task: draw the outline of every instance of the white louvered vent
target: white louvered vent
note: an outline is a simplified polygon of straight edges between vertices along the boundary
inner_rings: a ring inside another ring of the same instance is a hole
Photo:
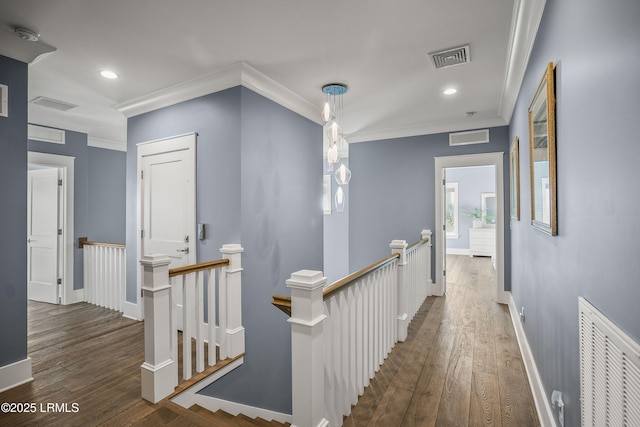
[[[8,117],[8,86],[6,85],[0,84],[0,117]]]
[[[580,370],[582,426],[640,426],[640,345],[622,331],[586,300],[579,297],[580,345]]]
[[[61,111],[67,111],[78,106],[79,105],[69,103],[62,101],[50,98],[40,96],[30,101],[30,103]]]
[[[458,65],[470,62],[470,58],[469,45],[452,48],[441,51],[429,53],[433,64],[436,69]]]
[[[451,133],[449,135],[449,145],[451,146],[466,145],[482,143],[489,143],[489,129],[482,129],[484,130],[479,130],[463,132]]]

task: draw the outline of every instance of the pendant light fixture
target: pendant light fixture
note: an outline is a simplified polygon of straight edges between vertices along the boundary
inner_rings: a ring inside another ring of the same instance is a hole
[[[346,195],[341,186],[349,184],[351,176],[351,172],[340,157],[341,148],[344,149],[348,143],[343,134],[341,123],[343,119],[343,96],[348,90],[347,85],[340,83],[330,83],[322,87],[322,91],[325,96],[325,102],[321,114],[323,120],[325,124],[324,129],[328,143],[327,154],[327,161],[328,169],[332,171],[335,165],[340,164],[335,173],[335,177],[336,181],[339,185],[335,195],[335,205],[338,212],[344,211]]]

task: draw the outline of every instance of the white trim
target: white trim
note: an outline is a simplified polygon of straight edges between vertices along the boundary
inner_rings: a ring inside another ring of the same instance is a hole
[[[209,74],[186,81],[119,104],[113,105],[115,109],[124,114],[127,118],[173,105],[182,102],[241,85],[313,121],[320,124],[320,119],[317,107],[281,84],[258,71],[247,63],[242,61]]]
[[[530,386],[534,401],[539,420],[542,427],[556,427],[555,421],[551,407],[546,397],[547,396],[538,370],[529,345],[522,323],[519,321],[520,317],[512,294],[508,291],[509,308],[512,321]]]
[[[444,169],[455,167],[467,167],[491,165],[495,167],[495,178],[496,204],[498,214],[496,220],[496,270],[497,274],[496,287],[496,298],[498,302],[504,304],[508,303],[508,293],[504,291],[504,268],[505,264],[504,249],[504,226],[505,222],[504,207],[504,173],[503,169],[504,152],[495,152],[491,153],[485,153],[455,156],[435,157],[435,205],[436,255],[435,259],[436,265],[436,283],[434,287],[435,295],[442,295],[445,290],[445,279],[442,273],[442,269],[444,253],[442,233],[437,230],[443,230],[444,220],[444,208],[443,204],[444,198],[442,180]]]
[[[75,289],[70,292],[68,296],[68,298],[65,304],[72,304],[85,301],[85,291],[84,287],[80,289]]]
[[[126,141],[119,141],[103,139],[90,136],[88,136],[88,146],[93,147],[113,150],[126,152],[127,150]]]
[[[506,70],[499,110],[499,114],[508,123],[510,122],[515,106],[538,30],[544,11],[546,0],[516,0],[514,3],[507,55]]]
[[[143,320],[141,313],[141,308],[139,304],[130,302],[125,300],[122,306],[123,312],[123,316],[130,319],[139,321]]]
[[[244,358],[239,358],[219,371],[194,385],[172,399],[173,402],[185,408],[188,408],[196,404],[212,412],[222,410],[234,416],[241,414],[251,418],[259,417],[268,421],[274,420],[281,423],[292,423],[292,415],[273,411],[261,408],[224,400],[217,398],[196,393],[210,384],[228,373],[242,364]]]
[[[467,248],[451,248],[447,247],[446,250],[446,254],[451,255],[460,255],[469,256],[471,251]]]
[[[29,382],[33,380],[32,373],[32,365],[31,358],[27,357],[26,359],[0,367],[0,393]]]
[[[64,250],[62,255],[64,258],[64,263],[62,275],[63,286],[62,301],[63,305],[74,303],[78,295],[74,288],[74,177],[74,171],[75,157],[64,156],[37,152],[28,152],[28,163],[36,165],[55,167],[62,169],[63,178],[63,187],[62,185],[63,198],[66,202],[62,208],[63,224],[64,224],[62,237]]]

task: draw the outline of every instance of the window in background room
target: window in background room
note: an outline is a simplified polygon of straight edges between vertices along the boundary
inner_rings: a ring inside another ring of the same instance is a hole
[[[446,195],[445,199],[446,205],[446,234],[447,238],[459,238],[458,227],[458,183],[456,182],[446,183]]]

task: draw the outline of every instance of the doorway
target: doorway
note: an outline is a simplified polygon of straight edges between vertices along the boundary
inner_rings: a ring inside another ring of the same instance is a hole
[[[137,164],[138,170],[138,234],[139,238],[138,251],[138,259],[150,254],[163,254],[168,256],[170,260],[169,269],[195,263],[197,259],[196,247],[196,133],[138,144]],[[178,302],[178,319],[181,319],[181,295],[179,290],[176,295]],[[142,285],[142,266],[138,270],[138,296]],[[145,312],[140,302],[140,315]]]
[[[44,227],[53,230],[36,237],[29,236],[27,260],[29,268],[28,281],[29,297],[52,303],[67,305],[83,300],[83,289],[74,290],[73,258],[74,220],[73,212],[74,200],[74,157],[32,152],[28,152],[28,162],[30,170],[51,171],[41,172],[35,182],[36,190],[39,195],[35,211],[35,218],[28,217],[29,231],[33,231],[31,225],[34,219],[38,224],[50,223]],[[30,172],[28,195],[30,199],[32,195],[32,181]],[[41,234],[40,226],[36,225],[36,232]],[[51,221],[56,225],[52,228]],[[31,207],[31,200],[27,203]]]
[[[436,230],[440,231],[437,236],[436,247],[436,286],[437,294],[442,295],[446,294],[446,267],[447,227],[447,190],[446,169],[453,168],[489,166],[494,166],[495,198],[495,218],[490,219],[495,225],[495,251],[496,287],[495,292],[496,300],[501,303],[507,303],[507,294],[504,290],[504,214],[503,161],[504,153],[485,153],[481,154],[441,157],[435,157],[435,192]]]

